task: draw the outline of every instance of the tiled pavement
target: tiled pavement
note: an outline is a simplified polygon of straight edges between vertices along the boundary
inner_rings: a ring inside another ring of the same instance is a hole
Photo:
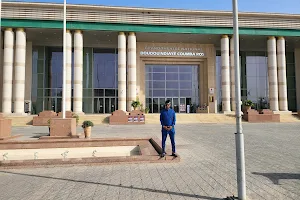
[[[30,200],[39,199],[107,199],[111,200],[118,199],[191,199],[218,200],[236,193],[236,179],[234,125],[198,124],[177,125],[176,134],[177,150],[181,157],[181,163],[135,164],[127,164],[92,166],[54,167],[30,169],[20,169],[0,170],[0,199],[9,200],[26,199]],[[248,199],[255,200],[265,199],[272,200],[300,199],[300,123],[282,124],[244,124],[246,167],[247,191]],[[95,127],[92,133],[94,137],[113,137],[160,136],[160,127],[155,125],[135,126],[112,126],[104,125]],[[25,135],[22,139],[26,139],[47,133],[47,127],[19,127],[13,129],[14,134],[21,133]]]

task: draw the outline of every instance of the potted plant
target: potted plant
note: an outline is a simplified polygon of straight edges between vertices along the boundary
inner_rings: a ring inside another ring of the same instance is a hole
[[[244,110],[248,111],[253,105],[253,102],[250,100],[246,100],[243,102]]]
[[[84,121],[82,124],[82,128],[84,129],[85,137],[86,138],[90,138],[91,136],[91,127],[95,126],[94,125],[92,121]]]
[[[147,106],[145,109],[145,113],[148,114],[150,110]]]
[[[72,116],[72,118],[76,118],[76,126],[78,126],[79,120],[79,116],[78,115],[73,113]]]
[[[134,109],[134,110],[138,109],[136,108],[139,107],[141,104],[139,100],[135,100],[137,101],[132,101],[131,105]]]

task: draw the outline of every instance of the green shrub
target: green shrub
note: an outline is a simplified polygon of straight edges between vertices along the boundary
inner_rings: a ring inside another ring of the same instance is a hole
[[[76,118],[76,125],[78,125],[79,121],[79,116],[78,115],[73,113],[72,116],[72,118]]]
[[[134,101],[132,101],[131,106],[135,109],[141,105],[140,101],[138,100]]]
[[[250,100],[245,100],[243,103],[244,106],[248,106],[252,107],[254,105],[252,101]]]
[[[150,110],[147,106],[145,109],[145,113],[149,113]]]
[[[91,127],[95,126],[94,125],[92,121],[84,121],[82,124],[82,128]]]

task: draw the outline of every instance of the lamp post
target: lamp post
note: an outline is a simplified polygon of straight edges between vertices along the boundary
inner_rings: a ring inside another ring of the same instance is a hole
[[[63,79],[62,100],[62,118],[65,118],[66,106],[66,0],[64,0],[63,17]]]
[[[241,102],[241,97],[240,78],[239,45],[239,41],[238,18],[238,0],[232,0],[233,14],[233,26],[234,48],[234,53],[235,77],[235,83],[236,117],[236,131],[235,135],[236,147],[236,159],[237,175],[238,195],[238,199],[241,200],[246,200],[246,191],[245,168],[244,145],[244,136],[242,130],[242,125]]]

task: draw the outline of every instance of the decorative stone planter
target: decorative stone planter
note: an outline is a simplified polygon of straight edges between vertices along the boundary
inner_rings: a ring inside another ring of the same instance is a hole
[[[91,138],[91,126],[84,128],[85,139],[86,138],[88,139]]]

